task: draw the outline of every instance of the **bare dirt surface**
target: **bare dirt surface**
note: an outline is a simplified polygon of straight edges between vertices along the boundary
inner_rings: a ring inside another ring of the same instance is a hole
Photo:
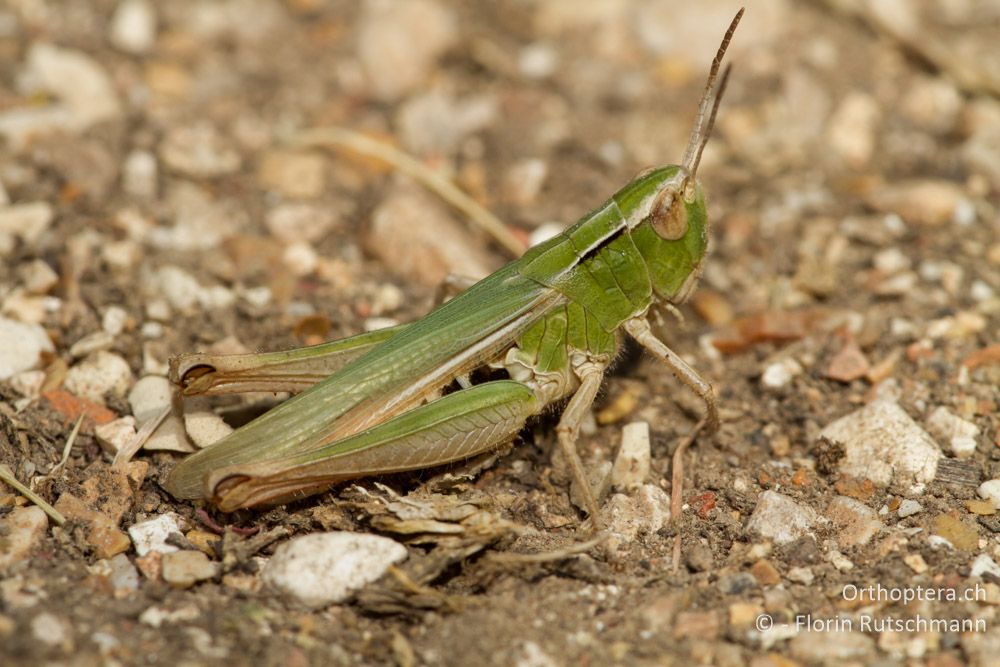
[[[228,514],[169,496],[160,483],[183,454],[146,449],[126,467],[111,467],[113,453],[144,419],[139,400],[179,352],[286,349],[418,318],[433,306],[438,282],[451,272],[482,277],[510,258],[438,197],[374,158],[291,145],[300,130],[336,125],[388,143],[453,181],[524,240],[551,223],[570,224],[648,166],[680,161],[711,59],[737,3],[652,1],[508,2],[283,0],[7,0],[0,13],[0,463],[68,519],[59,527],[12,487],[0,483],[0,660],[1,664],[716,665],[992,665],[1000,654],[1000,490],[986,482],[1000,476],[1000,60],[1000,3],[989,2],[753,1],[729,51],[735,69],[699,174],[709,198],[711,253],[698,293],[656,330],[716,387],[724,424],[716,435],[699,438],[685,458],[684,511],[670,519],[671,454],[701,413],[700,402],[656,362],[631,352],[610,376],[578,446],[590,469],[614,461],[626,422],[646,421],[652,434],[651,472],[638,489],[612,491],[604,500],[611,538],[591,544],[555,450],[554,414],[531,423],[506,454],[477,475],[445,481],[429,472],[360,481],[282,507]],[[286,543],[324,530],[379,535],[406,546],[406,558],[344,601],[307,609],[264,576]],[[274,403],[272,395],[186,407],[217,429],[216,411],[235,424]],[[147,553],[134,528],[167,518],[169,536]],[[81,429],[61,466],[67,439],[81,414]],[[673,568],[675,535],[683,557]]]

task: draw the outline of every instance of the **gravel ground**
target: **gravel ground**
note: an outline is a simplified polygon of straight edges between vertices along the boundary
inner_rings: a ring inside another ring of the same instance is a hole
[[[527,243],[575,220],[647,166],[680,161],[712,55],[738,4],[727,1],[508,2],[284,0],[7,0],[0,13],[0,465],[64,516],[60,526],[11,485],[0,482],[0,664],[52,664],[745,665],[992,665],[1000,651],[1000,233],[1000,4],[994,0],[752,2],[728,54],[735,69],[699,173],[709,198],[712,254],[697,293],[657,331],[716,387],[724,425],[686,452],[683,511],[670,517],[671,454],[696,421],[700,403],[656,363],[633,350],[616,366],[580,439],[581,456],[604,488],[609,539],[590,542],[554,448],[555,414],[535,420],[491,466],[362,480],[279,508],[228,513],[171,497],[160,484],[179,458],[273,405],[281,394],[186,400],[128,465],[111,466],[115,452],[171,400],[167,363],[173,354],[287,349],[415,319],[429,310],[446,275],[484,276],[511,259],[508,252],[437,195],[371,155],[298,143],[303,131],[336,125],[405,152],[503,220],[516,242]]]

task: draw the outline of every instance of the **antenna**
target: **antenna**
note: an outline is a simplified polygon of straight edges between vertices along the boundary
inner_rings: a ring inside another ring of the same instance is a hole
[[[713,95],[713,88],[719,73],[722,60],[745,10],[741,8],[735,16],[726,32],[713,61],[703,95],[700,102],[697,119],[685,153],[682,165],[689,173],[691,177],[695,175],[705,146],[710,136],[714,123],[717,111],[732,67],[727,65],[721,76],[717,89]]]

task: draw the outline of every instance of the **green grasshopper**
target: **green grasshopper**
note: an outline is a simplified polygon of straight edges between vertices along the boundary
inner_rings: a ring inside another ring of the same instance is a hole
[[[171,374],[185,395],[288,389],[302,392],[174,467],[165,486],[178,499],[207,498],[223,511],[290,500],[321,491],[338,482],[366,476],[427,468],[467,459],[500,447],[548,405],[570,397],[557,427],[558,442],[595,524],[599,523],[599,509],[575,446],[579,429],[623,340],[622,329],[667,366],[705,402],[706,414],[695,428],[715,432],[719,418],[712,387],[652,333],[646,315],[654,305],[675,306],[692,294],[706,257],[708,222],[703,192],[695,177],[728,78],[728,65],[719,78],[720,64],[743,12],[742,8],[730,25],[714,59],[682,164],[647,170],[560,235],[527,251],[522,257],[479,282],[418,321],[325,344],[284,352],[242,355],[184,355],[173,360]],[[471,373],[486,368],[506,371],[508,378],[471,383]]]

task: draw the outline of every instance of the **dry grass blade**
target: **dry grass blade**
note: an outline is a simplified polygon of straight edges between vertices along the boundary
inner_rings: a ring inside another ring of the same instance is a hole
[[[677,447],[672,458],[671,497],[671,520],[677,525],[680,519],[683,503],[683,477],[684,473],[683,462],[684,453],[707,423],[703,417],[695,426],[689,434]],[[673,562],[672,567],[674,574],[679,571],[681,556],[681,536],[678,530],[674,543],[672,558]]]
[[[145,444],[156,429],[171,412],[171,407],[166,407],[158,415],[146,422],[131,440],[121,449],[117,452],[112,465],[118,466],[127,464],[135,454]]]
[[[49,474],[50,477],[55,475],[64,468],[69,459],[72,449],[81,427],[84,418],[82,414],[78,419],[66,441],[60,461],[52,470]]]
[[[43,510],[57,525],[61,526],[65,524],[66,519],[59,511],[16,479],[13,473],[6,465],[0,464],[0,480],[9,485]]]
[[[467,216],[470,220],[499,244],[514,258],[520,257],[526,249],[525,244],[513,234],[502,221],[467,195],[450,181],[426,167],[420,161],[390,145],[346,128],[331,126],[304,131],[294,136],[292,142],[298,146],[319,147],[334,147],[376,158],[413,178]]]
[[[565,548],[539,553],[518,553],[496,552],[487,554],[484,558],[491,562],[510,565],[543,563],[561,560],[580,554],[586,553],[603,543],[610,535],[603,532],[586,541],[575,543]]]

